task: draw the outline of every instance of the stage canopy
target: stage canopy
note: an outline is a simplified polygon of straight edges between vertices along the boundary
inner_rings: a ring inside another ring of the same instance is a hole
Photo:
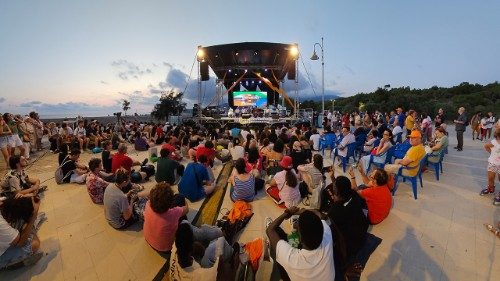
[[[298,48],[296,44],[288,44],[264,42],[243,42],[237,43],[199,47],[198,58],[200,62],[200,69],[202,80],[208,80],[208,64],[219,80],[223,82],[226,89],[231,89],[231,91],[238,91],[243,87],[249,91],[261,90],[270,93],[277,92],[272,90],[269,83],[274,87],[279,88],[279,81],[283,80],[287,76],[289,80],[294,80],[296,75],[296,61],[298,57]],[[270,96],[270,101],[272,104],[277,97],[276,93]],[[267,83],[258,77],[259,76],[270,81]]]

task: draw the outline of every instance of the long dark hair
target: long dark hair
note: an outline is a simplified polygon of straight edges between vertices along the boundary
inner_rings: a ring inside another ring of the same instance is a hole
[[[286,183],[288,186],[293,188],[297,186],[298,182],[297,178],[295,174],[292,170],[293,169],[286,169],[286,173],[285,177]]]
[[[183,269],[192,265],[192,260],[191,255],[193,251],[193,247],[194,241],[193,232],[190,225],[186,223],[180,223],[177,230],[176,235],[175,243],[177,250],[177,255],[179,264]]]
[[[313,163],[314,167],[320,171],[322,174],[323,172],[323,158],[321,154],[315,154],[313,157]]]

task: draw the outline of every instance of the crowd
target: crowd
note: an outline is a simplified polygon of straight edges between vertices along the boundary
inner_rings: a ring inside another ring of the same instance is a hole
[[[433,120],[428,114],[399,108],[390,113],[328,113],[322,132],[309,125],[252,127],[236,125],[224,128],[206,128],[199,125],[184,125],[130,122],[120,122],[105,125],[95,121],[79,120],[74,127],[70,122],[42,124],[35,112],[24,118],[6,113],[0,121],[0,147],[10,170],[2,181],[2,201],[0,221],[0,268],[13,268],[34,263],[41,258],[36,231],[45,217],[37,211],[45,187],[35,178],[28,176],[25,170],[31,153],[41,148],[41,138],[46,134],[50,142],[50,150],[58,155],[58,167],[54,174],[57,184],[73,183],[85,184],[91,201],[104,206],[106,220],[114,229],[125,229],[142,220],[144,237],[151,247],[171,260],[169,273],[174,280],[199,279],[216,280],[218,263],[231,265],[234,274],[241,246],[219,227],[206,225],[198,227],[187,221],[188,203],[204,199],[217,189],[213,168],[216,163],[230,162],[234,168],[229,178],[231,201],[251,203],[261,191],[285,211],[277,219],[267,219],[267,232],[271,258],[277,263],[282,280],[340,280],[359,275],[362,269],[359,253],[366,243],[368,226],[381,223],[390,213],[395,179],[399,176],[415,177],[423,164],[439,162],[447,151],[448,144],[445,115],[441,108]],[[482,141],[488,138],[488,130],[493,131],[493,139],[484,146],[490,154],[488,169],[488,186],[481,195],[495,192],[494,182],[500,171],[500,126],[491,113],[484,123],[485,133],[481,131]],[[463,149],[463,133],[469,122],[464,108],[460,108],[454,121],[459,152]],[[300,243],[294,243],[280,226],[287,218],[296,218],[293,227]],[[335,175],[335,165],[345,165],[350,156],[356,160],[343,177]],[[142,161],[127,154],[132,144],[136,151],[149,151],[151,157]],[[91,159],[86,165],[78,161],[81,153],[88,150],[101,155]],[[333,158],[333,166],[325,167],[323,158],[325,147]],[[152,190],[144,189],[142,182],[156,181]],[[500,192],[493,202],[500,205]]]

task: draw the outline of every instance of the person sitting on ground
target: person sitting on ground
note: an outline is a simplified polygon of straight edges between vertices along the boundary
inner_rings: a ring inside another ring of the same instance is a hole
[[[390,192],[394,184],[392,177],[388,175],[386,171],[382,169],[376,169],[372,171],[369,177],[365,174],[365,171],[362,166],[358,166],[358,170],[362,178],[363,185],[359,186],[356,183],[356,179],[353,167],[348,171],[351,178],[351,188],[359,194],[365,201],[364,208],[368,210],[368,218],[371,224],[375,225],[383,221],[389,214],[392,204],[392,196]]]
[[[86,130],[84,127],[84,122],[85,121],[82,120],[78,121],[78,125],[76,129],[75,127],[74,134],[74,135],[79,144],[80,151],[88,149],[87,148],[88,143],[88,139],[86,136]]]
[[[62,162],[61,166],[63,177],[63,183],[76,183],[81,184],[85,183],[86,177],[89,171],[87,167],[78,163],[79,158],[81,153],[79,149],[73,149],[65,158]]]
[[[115,173],[118,169],[123,168],[129,172],[129,173],[132,172],[132,166],[136,166],[141,165],[143,164],[136,160],[132,160],[127,154],[128,149],[126,144],[122,143],[118,145],[118,151],[117,153],[113,155],[112,162],[112,172]],[[146,180],[148,179],[148,176],[146,172],[135,172],[140,174],[141,179]]]
[[[248,202],[253,201],[255,196],[255,177],[250,173],[246,172],[246,164],[245,159],[239,158],[235,163],[235,168],[229,180],[231,184],[230,193],[230,197],[233,202],[235,201],[242,200]]]
[[[145,206],[147,202],[148,192],[138,193],[136,188],[131,189],[125,194],[123,191],[126,187],[130,185],[130,179],[129,172],[122,168],[121,168],[116,171],[115,183],[107,187],[104,192],[103,200],[106,219],[111,226],[116,229],[124,229],[135,223],[138,219],[142,219]]]
[[[15,155],[9,158],[9,165],[11,169],[5,176],[1,184],[1,195],[9,197],[13,196],[17,198],[27,196],[34,196],[43,191],[48,187],[46,186],[40,186],[40,179],[33,177],[29,177],[24,170],[28,163],[27,162],[24,156]]]
[[[233,255],[233,251],[225,239],[221,237],[211,242],[207,249],[201,244],[196,241],[195,234],[191,226],[187,223],[181,223],[178,227],[175,239],[175,244],[172,250],[169,273],[171,280],[202,280],[213,281],[217,280],[218,268],[220,268],[220,263],[229,261]],[[203,266],[205,262],[206,267]]]
[[[150,145],[148,142],[147,138],[138,131],[135,134],[135,136],[134,147],[136,151],[146,151],[149,149]]]
[[[247,153],[246,162],[246,171],[253,174],[255,178],[259,178],[261,177],[262,167],[262,163],[260,155],[257,147],[251,147],[250,149],[249,147],[249,152]]]
[[[273,175],[278,172],[281,171],[281,167],[279,167],[279,161],[281,161],[284,156],[284,144],[281,139],[277,139],[272,149],[265,154],[264,155],[266,158],[266,166],[265,164],[267,174],[269,175]]]
[[[161,148],[169,151],[169,157],[173,159],[174,160],[178,161],[182,160],[182,156],[180,152],[178,151],[177,150],[176,141],[177,143],[177,138],[176,138],[170,134],[165,137],[165,144],[163,144]]]
[[[429,153],[428,162],[432,163],[436,163],[439,162],[441,154],[444,153],[444,149],[448,146],[448,137],[446,136],[446,132],[443,128],[439,127],[437,127],[435,131],[435,138],[433,142],[432,141],[429,147],[431,151],[431,153]]]
[[[332,181],[333,182],[326,187],[327,200],[331,202],[328,211],[328,216],[331,222],[335,223],[342,235],[346,244],[347,260],[352,260],[365,243],[369,222],[363,211],[363,200],[358,194],[352,190],[351,183],[347,177],[343,176],[336,177],[333,168],[329,175]]]
[[[319,151],[320,147],[320,142],[321,136],[316,128],[315,127],[312,131],[312,135],[310,136],[309,141],[312,146],[312,150],[317,151]]]
[[[155,179],[157,183],[165,181],[171,185],[174,185],[177,181],[183,174],[185,167],[177,161],[173,160],[169,158],[169,151],[163,148],[160,151],[160,158],[158,158],[157,167],[157,171],[155,175]]]
[[[150,199],[146,204],[144,212],[144,225],[143,227],[145,240],[157,251],[163,253],[168,253],[171,251],[180,218],[188,214],[189,208],[183,196],[179,194],[175,195],[170,185],[164,181],[156,184],[150,193]]]
[[[299,188],[299,181],[297,175],[293,169],[292,160],[290,156],[284,156],[279,165],[283,170],[275,174],[275,176],[271,179],[269,183],[270,187],[266,191],[277,204],[281,204],[284,203],[285,207],[288,208],[299,205],[301,201],[301,196]]]
[[[310,194],[313,190],[321,185],[323,181],[323,158],[321,154],[315,154],[313,157],[313,162],[309,164],[301,165],[297,167],[300,177],[304,181]]]
[[[342,133],[343,137],[339,144],[334,150],[334,159],[338,156],[346,157],[348,152],[348,145],[353,143],[356,141],[355,136],[351,133],[349,128],[347,127],[343,127],[342,129]]]
[[[269,239],[271,256],[278,264],[282,280],[319,280],[326,281],[335,279],[335,267],[334,262],[332,233],[327,223],[319,217],[315,211],[309,210],[300,210],[296,207],[285,210],[283,214],[270,223],[266,230],[266,233]],[[300,213],[297,226],[298,230],[301,248],[297,249],[293,248],[286,240],[286,234],[280,227],[283,221],[293,216]]]
[[[382,140],[381,138],[379,145],[376,148],[376,150],[372,151],[372,154],[363,156],[360,165],[361,166],[366,170],[364,171],[368,170],[370,162],[371,157],[373,156],[373,160],[371,160],[375,163],[381,164],[385,163],[387,155],[387,152],[394,144],[393,136],[391,130],[387,129],[383,132]]]
[[[212,193],[215,187],[214,182],[210,180],[209,174],[206,168],[203,163],[209,162],[205,155],[201,155],[197,162],[192,162],[187,165],[184,171],[184,173],[178,185],[179,192],[192,202],[197,201]]]
[[[102,164],[105,172],[107,173],[111,173],[112,171],[112,162],[113,154],[111,153],[112,143],[109,141],[104,141],[103,144],[103,150],[101,154]]]
[[[88,193],[93,203],[98,204],[103,204],[103,199],[104,193],[109,184],[114,181],[114,174],[106,173],[103,169],[102,163],[101,159],[96,158],[92,158],[89,162],[89,169],[90,171],[86,178],[86,184]]]
[[[240,145],[240,139],[238,138],[233,138],[233,141],[228,145],[228,149],[231,155],[232,160],[235,161],[240,158],[244,158],[245,154],[245,150],[243,146]]]
[[[301,165],[307,164],[309,161],[308,156],[305,150],[302,149],[302,145],[299,141],[295,141],[292,146],[292,150],[290,152],[290,156],[292,157],[293,161],[293,166],[296,170],[298,166]]]
[[[421,142],[421,134],[418,130],[414,130],[407,136],[410,140],[411,147],[406,153],[403,159],[396,159],[394,164],[386,164],[384,168],[388,173],[393,174],[397,174],[400,168],[404,166],[408,168],[403,170],[403,176],[416,176],[418,173],[420,161],[426,154],[425,150]]]
[[[34,198],[22,198],[16,199],[12,198],[0,203],[2,205],[2,211],[0,215],[0,270],[5,269],[12,269],[35,264],[44,256],[44,252],[40,251],[40,240],[35,232],[39,219],[38,213],[40,202],[35,202]],[[13,215],[5,211],[10,210],[15,212],[19,215],[19,207],[7,208],[6,206],[11,199],[13,204],[25,202],[23,201],[28,200],[32,201],[30,212],[26,212],[25,225],[19,230],[11,226],[8,221]]]

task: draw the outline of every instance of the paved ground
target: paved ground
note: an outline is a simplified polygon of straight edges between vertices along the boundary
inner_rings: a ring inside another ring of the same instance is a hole
[[[486,183],[485,172],[487,154],[482,148],[483,143],[471,140],[467,131],[464,151],[458,152],[451,148],[456,145],[454,132],[450,131],[450,153],[445,157],[444,172],[439,182],[432,171],[424,173],[424,187],[419,189],[419,199],[414,201],[410,186],[402,183],[394,199],[394,206],[388,219],[369,230],[384,240],[371,257],[360,280],[500,280],[500,241],[484,228],[483,223],[493,223],[500,220],[500,207],[492,206],[492,197],[481,197],[477,194]],[[165,262],[144,240],[140,230],[117,231],[108,226],[104,218],[102,206],[93,204],[87,194],[85,187],[71,184],[57,186],[52,178],[57,162],[55,155],[46,154],[28,171],[46,181],[49,187],[40,209],[47,213],[48,219],[39,232],[43,250],[48,254],[34,267],[0,273],[0,280],[151,280]],[[239,239],[246,242],[264,235],[264,216],[277,217],[281,212],[268,197],[260,195],[258,200],[252,203],[255,214]],[[189,218],[193,218],[202,203],[190,204]],[[258,276],[262,280],[266,279],[269,269],[264,266]],[[146,155],[132,151],[131,156],[138,159],[144,159]],[[93,156],[86,152],[81,158],[84,164]],[[223,208],[231,208],[231,203],[227,193]],[[5,166],[2,162],[0,170],[3,175]],[[150,188],[153,183],[147,183],[145,187]],[[220,164],[216,169],[216,174],[221,169]],[[343,173],[337,169],[337,174]]]

